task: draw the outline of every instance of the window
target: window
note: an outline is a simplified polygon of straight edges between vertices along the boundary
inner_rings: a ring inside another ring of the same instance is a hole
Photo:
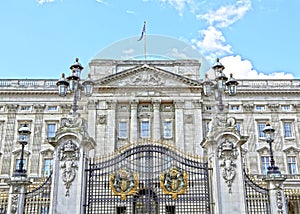
[[[240,106],[238,105],[232,105],[231,108],[231,110],[236,111],[240,110]]]
[[[241,123],[240,122],[236,122],[236,127],[239,132],[241,131]]]
[[[17,159],[16,162],[16,164],[15,169],[18,170],[19,170],[20,165],[21,161],[21,159]],[[23,159],[23,169],[27,170],[26,169],[26,161],[27,160]]]
[[[47,136],[48,138],[55,137],[56,129],[56,124],[54,123],[48,123],[47,126]]]
[[[265,110],[265,106],[263,105],[256,105],[256,110],[259,111],[264,111]]]
[[[259,138],[265,138],[265,133],[263,131],[265,127],[265,122],[259,122],[258,125],[258,134]]]
[[[43,175],[44,177],[48,177],[50,174],[52,170],[53,163],[53,159],[44,159],[43,171]]]
[[[57,109],[57,106],[48,106],[48,111],[57,111],[58,107]]]
[[[284,131],[284,137],[288,137],[286,138],[291,137],[292,137],[292,123],[290,122],[285,122],[283,123]]]
[[[288,170],[289,174],[297,174],[297,168],[296,157],[294,156],[291,156],[287,157]]]
[[[141,138],[149,138],[150,136],[150,125],[149,121],[142,121],[141,124],[141,130],[140,128],[141,132]]]
[[[172,121],[165,121],[163,125],[163,136],[164,138],[168,138],[168,139],[173,137],[172,134]]]
[[[262,174],[267,174],[268,168],[270,165],[270,158],[267,156],[262,156],[261,159],[261,170]]]
[[[289,105],[282,105],[281,108],[282,110],[287,111],[291,110],[291,106]]]
[[[127,129],[128,125],[127,127],[127,122],[119,122],[119,138],[126,138],[128,137],[128,133]]]
[[[30,111],[31,110],[31,106],[21,106],[21,111]]]

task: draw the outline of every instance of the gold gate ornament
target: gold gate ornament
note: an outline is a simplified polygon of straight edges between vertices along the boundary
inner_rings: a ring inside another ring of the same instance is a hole
[[[170,168],[166,173],[162,173],[160,177],[160,185],[163,190],[164,193],[167,194],[171,195],[173,200],[176,200],[178,197],[178,195],[183,194],[186,192],[187,184],[187,173],[180,170],[176,168]]]
[[[120,196],[122,200],[126,200],[126,197],[130,195],[133,195],[137,193],[138,181],[138,177],[137,173],[133,173],[129,171],[126,169],[120,169],[115,173],[110,175],[110,179],[109,184],[110,182],[110,187],[115,195],[116,195]]]

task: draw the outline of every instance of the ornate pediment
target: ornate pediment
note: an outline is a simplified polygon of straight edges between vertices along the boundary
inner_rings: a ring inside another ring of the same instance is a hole
[[[149,66],[145,64],[145,65],[126,70],[106,77],[97,81],[95,85],[124,87],[139,86],[157,87],[161,86],[176,87],[183,87],[196,86],[201,84],[196,81],[174,73],[154,67]]]

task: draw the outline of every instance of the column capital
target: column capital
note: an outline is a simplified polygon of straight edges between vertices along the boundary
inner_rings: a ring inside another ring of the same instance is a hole
[[[107,103],[108,109],[112,110],[116,109],[117,101],[115,100],[111,100],[107,101]]]
[[[160,107],[161,101],[162,100],[152,100],[153,107],[156,109]]]
[[[175,107],[176,109],[180,109],[184,107],[184,100],[174,100]]]
[[[132,110],[133,108],[136,109],[139,103],[139,100],[137,99],[132,99],[134,100],[130,100],[130,103],[129,101],[131,108]]]

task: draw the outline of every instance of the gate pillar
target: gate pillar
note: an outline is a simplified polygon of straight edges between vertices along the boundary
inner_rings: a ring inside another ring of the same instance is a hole
[[[52,194],[52,201],[50,207],[50,213],[62,214],[69,213],[75,214],[84,213],[83,204],[84,203],[86,178],[85,177],[85,169],[87,165],[89,151],[95,147],[95,141],[88,135],[87,130],[86,123],[83,118],[81,118],[77,115],[69,118],[62,118],[61,122],[61,126],[56,133],[55,138],[49,139],[49,143],[55,147],[55,154],[53,167]]]
[[[287,209],[286,202],[284,194],[283,183],[284,182],[286,178],[280,174],[269,174],[271,175],[267,175],[265,179],[264,177],[264,181],[267,183],[267,187],[269,190],[270,206],[271,214],[285,214],[287,213]]]
[[[201,145],[207,152],[209,160],[209,164],[212,169],[212,173],[210,181],[211,183],[211,201],[213,213],[226,214],[230,213],[233,214],[246,214],[246,209],[245,190],[244,185],[243,170],[241,146],[247,141],[247,137],[241,136],[236,127],[234,118],[226,119],[226,116],[222,114],[217,114],[216,118],[212,122],[209,133],[203,141]]]
[[[28,180],[27,176],[13,176],[8,182],[8,183],[10,186],[9,193],[8,208],[7,213],[14,214],[22,214],[24,213],[25,195],[27,187],[30,183]]]

